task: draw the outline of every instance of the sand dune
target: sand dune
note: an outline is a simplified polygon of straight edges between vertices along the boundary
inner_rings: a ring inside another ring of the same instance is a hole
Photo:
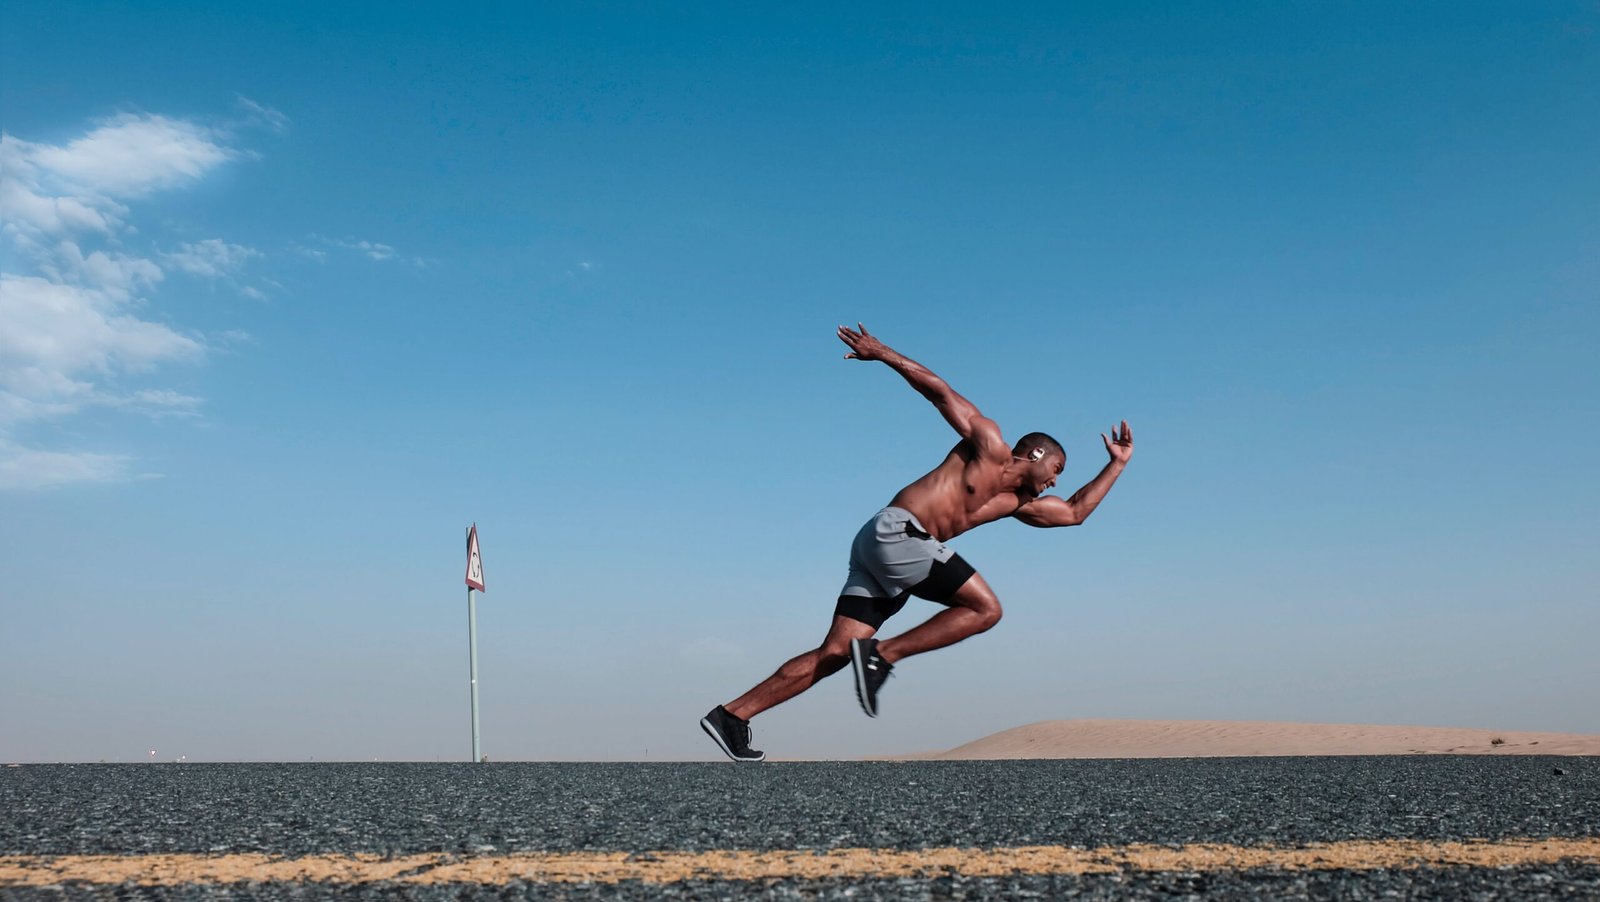
[[[1526,732],[1433,727],[1236,721],[1082,720],[1044,721],[1003,731],[949,750],[902,756],[907,759],[932,760],[1048,758],[1125,758],[1324,755],[1443,754],[1600,755],[1600,735]]]

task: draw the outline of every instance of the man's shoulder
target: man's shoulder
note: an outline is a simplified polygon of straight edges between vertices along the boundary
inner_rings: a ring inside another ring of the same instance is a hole
[[[961,439],[952,450],[950,455],[955,455],[970,463],[978,463],[1002,466],[1010,460],[1010,448],[1005,443],[997,427],[990,433],[975,431],[972,437]]]
[[[1004,457],[1009,457],[1009,447],[1005,442],[999,426],[995,421],[987,417],[980,416],[973,419],[971,436],[968,440],[978,446],[986,454],[1003,453]]]

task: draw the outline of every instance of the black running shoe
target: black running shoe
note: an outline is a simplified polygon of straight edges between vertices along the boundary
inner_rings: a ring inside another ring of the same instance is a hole
[[[749,722],[738,718],[719,705],[711,711],[700,721],[700,725],[728,757],[737,762],[760,762],[764,760],[764,752],[750,748],[751,732]]]
[[[876,652],[878,640],[869,638],[851,640],[851,656],[858,698],[866,714],[871,717],[876,717],[878,713],[877,693],[894,668]]]

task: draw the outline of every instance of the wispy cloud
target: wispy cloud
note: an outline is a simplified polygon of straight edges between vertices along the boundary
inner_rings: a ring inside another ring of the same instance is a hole
[[[288,246],[290,251],[295,254],[299,255],[318,262],[325,262],[328,257],[328,252],[323,250],[306,246],[297,242],[290,242]]]
[[[52,488],[76,483],[118,481],[129,478],[130,458],[123,455],[83,452],[64,452],[22,448],[0,438],[0,490]]]
[[[241,95],[236,95],[235,107],[241,112],[242,124],[263,128],[276,133],[281,133],[287,129],[289,122],[288,117],[279,111]]]
[[[226,242],[220,239],[207,239],[199,242],[182,244],[177,251],[162,254],[162,260],[172,267],[195,276],[214,279],[227,279],[236,276],[247,262],[262,256],[260,252],[251,248]]]
[[[259,252],[218,238],[180,244],[177,249],[142,257],[125,249],[135,234],[133,204],[155,193],[193,186],[226,162],[246,156],[230,145],[223,131],[189,120],[145,113],[125,113],[95,123],[82,134],[62,144],[35,143],[0,132],[0,233],[13,250],[0,277],[0,489],[37,488],[128,478],[130,459],[123,454],[28,447],[18,437],[29,422],[72,415],[90,407],[115,408],[156,416],[196,416],[201,399],[159,387],[124,388],[133,377],[155,373],[162,365],[203,360],[208,348],[206,338],[149,317],[148,301],[172,271],[203,278],[232,280]]]
[[[372,261],[383,262],[401,262],[420,267],[428,265],[428,261],[422,257],[402,254],[389,244],[362,239],[348,238],[333,238],[313,233],[309,239],[327,248],[353,252]],[[291,248],[296,252],[321,262],[327,258],[327,252],[295,243]]]
[[[69,196],[92,202],[100,198],[138,198],[155,191],[191,184],[235,155],[218,141],[214,130],[190,121],[149,114],[124,113],[105,121],[83,135],[63,145],[35,144],[6,136],[19,150],[15,158],[24,161],[36,178],[34,188],[64,188]]]
[[[373,260],[387,260],[394,259],[396,255],[394,248],[390,245],[362,240],[345,244],[344,246],[358,250]]]

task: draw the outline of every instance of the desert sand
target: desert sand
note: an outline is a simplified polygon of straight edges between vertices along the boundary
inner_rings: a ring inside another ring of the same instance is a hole
[[[945,751],[896,756],[908,760],[1213,757],[1245,756],[1452,754],[1600,755],[1600,735],[1434,727],[1245,721],[1191,721],[1083,719],[1044,721],[1006,730]]]

